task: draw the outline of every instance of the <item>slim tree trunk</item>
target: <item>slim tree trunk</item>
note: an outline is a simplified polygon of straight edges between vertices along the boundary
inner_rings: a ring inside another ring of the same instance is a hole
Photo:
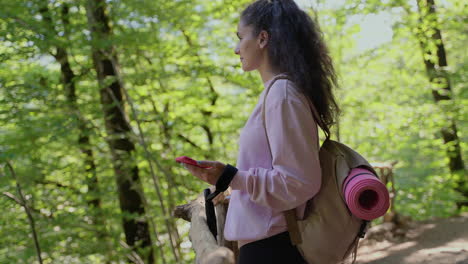
[[[99,210],[101,205],[99,194],[98,180],[96,172],[96,166],[89,136],[90,130],[86,124],[86,121],[80,113],[77,102],[76,89],[75,90],[76,75],[72,70],[67,49],[54,43],[52,46],[56,50],[56,54],[52,54],[56,60],[60,65],[62,81],[67,102],[70,110],[77,119],[79,132],[78,142],[80,151],[85,155],[84,167],[86,172],[84,176],[90,193],[92,197],[87,202],[89,206],[95,210]],[[50,11],[48,7],[48,1],[44,0],[39,11],[42,16],[46,26],[55,37],[58,37]],[[61,11],[62,15],[61,19],[64,27],[67,28],[69,24],[68,17],[68,8],[67,4],[63,4]],[[96,211],[92,217],[93,224],[104,225],[103,218]],[[103,238],[104,234],[100,232],[97,237]]]
[[[152,244],[149,229],[149,225],[145,216],[144,199],[139,176],[139,170],[135,162],[135,145],[130,136],[131,128],[125,112],[124,104],[123,89],[118,70],[117,57],[112,44],[107,44],[112,35],[108,17],[105,11],[106,5],[105,0],[86,0],[86,11],[92,38],[92,53],[94,65],[99,83],[101,104],[104,112],[105,125],[108,136],[107,141],[112,153],[113,165],[118,188],[120,207],[124,215],[123,224],[127,244],[135,249],[137,253],[141,256],[145,263],[154,263]]]
[[[209,146],[209,153],[207,153],[207,158],[212,159],[214,139],[214,135],[213,132],[209,126],[205,124],[200,125],[205,132],[208,140]],[[218,99],[219,95],[215,89],[213,84],[210,78],[206,76],[206,80],[208,84],[209,89],[209,93],[208,95],[210,99],[211,106],[215,106]],[[198,64],[201,65],[203,64],[201,57],[195,49],[193,41],[184,29],[179,29],[183,34],[187,44],[190,48],[195,50],[194,52],[197,58]],[[205,119],[207,120],[211,119],[213,112],[210,110],[200,110]]]
[[[451,102],[452,98],[452,90],[449,77],[445,70],[447,63],[446,54],[440,29],[438,27],[436,8],[434,0],[417,0],[418,8],[420,16],[420,21],[418,31],[418,39],[423,53],[424,63],[429,80],[433,86],[432,93],[435,103]],[[452,174],[456,175],[457,179],[457,185],[456,190],[460,192],[464,197],[465,201],[458,204],[459,208],[462,205],[468,205],[468,180],[466,175],[463,161],[461,151],[460,141],[457,134],[457,127],[455,121],[449,116],[449,125],[441,129],[441,132],[444,142],[447,146],[447,155],[449,159],[449,168]]]
[[[23,193],[22,189],[12,165],[8,160],[6,163],[6,167],[9,169],[12,176],[16,182],[16,187],[18,194],[20,198],[17,201],[24,209],[27,215],[32,234],[33,239],[35,246],[36,252],[38,259],[39,263],[42,264],[43,260],[41,254],[41,250],[39,240],[36,229],[35,221],[32,215],[31,208],[28,206],[27,201],[24,196]]]

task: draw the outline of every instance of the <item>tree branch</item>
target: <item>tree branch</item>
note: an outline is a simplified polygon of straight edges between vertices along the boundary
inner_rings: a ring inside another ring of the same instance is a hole
[[[62,183],[50,180],[43,180],[41,181],[36,181],[36,183],[44,185],[52,185],[57,187],[71,190],[76,194],[81,194],[81,192],[76,188],[68,185],[62,184]]]
[[[188,143],[194,147],[201,150],[201,147],[200,147],[188,138],[183,135],[179,133],[177,136],[181,139]]]
[[[12,198],[13,196],[13,200],[17,201],[20,205],[24,207],[26,213],[29,221],[32,232],[35,245],[36,251],[38,258],[40,264],[44,263],[43,262],[41,255],[41,251],[36,231],[35,227],[35,223],[31,213],[31,210],[27,204],[26,200],[23,194],[15,172],[13,168],[13,167],[9,161],[6,162],[7,167],[12,175],[16,182],[17,191],[20,197],[19,199],[15,199],[15,198],[12,194],[11,197],[7,195],[7,197]]]

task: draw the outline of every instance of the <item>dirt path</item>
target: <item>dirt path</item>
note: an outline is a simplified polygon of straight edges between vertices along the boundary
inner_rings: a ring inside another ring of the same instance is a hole
[[[468,264],[468,213],[459,217],[435,220],[413,224],[411,228],[406,234],[405,238],[385,240],[377,242],[367,241],[359,248],[358,259],[357,263],[362,264],[447,264]]]

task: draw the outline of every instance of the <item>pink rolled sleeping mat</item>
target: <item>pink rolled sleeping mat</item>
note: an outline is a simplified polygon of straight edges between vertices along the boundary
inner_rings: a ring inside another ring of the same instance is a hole
[[[351,169],[351,173],[347,177],[343,185],[343,189],[346,202],[347,205],[352,214],[358,218],[366,220],[371,220],[384,215],[389,207],[389,194],[386,187],[373,173],[368,170],[360,168]]]

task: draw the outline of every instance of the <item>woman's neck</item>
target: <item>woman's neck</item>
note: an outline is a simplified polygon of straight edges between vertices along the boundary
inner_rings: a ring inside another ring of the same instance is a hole
[[[275,76],[281,73],[282,72],[277,69],[275,69],[268,64],[270,63],[263,63],[258,69],[258,71],[262,79],[262,82],[265,83],[272,79]]]

